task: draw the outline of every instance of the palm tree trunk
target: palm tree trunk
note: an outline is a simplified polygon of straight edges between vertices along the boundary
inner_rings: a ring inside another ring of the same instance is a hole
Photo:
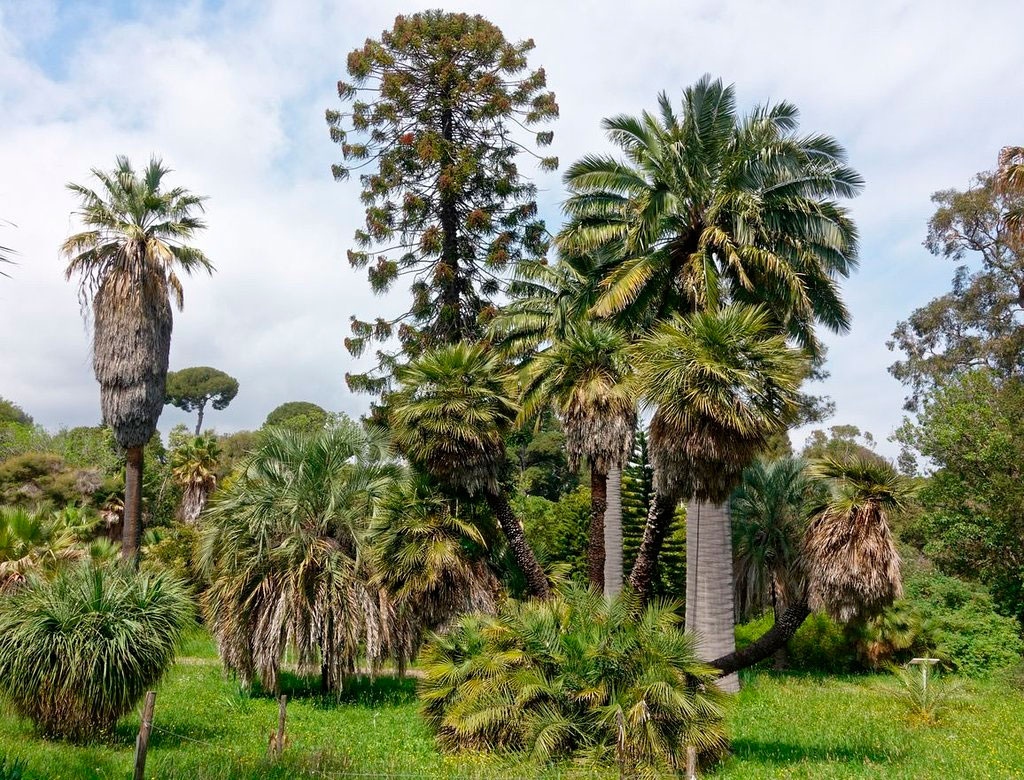
[[[531,594],[536,597],[544,599],[549,598],[551,594],[547,578],[527,540],[521,523],[512,509],[504,492],[496,494],[487,494],[487,500],[506,538],[516,562],[524,576]]]
[[[607,490],[608,474],[591,465],[591,512],[588,545],[588,575],[591,586],[601,590],[604,584],[605,542],[605,517],[607,505]]]
[[[607,488],[607,505],[604,518],[604,593],[610,597],[621,593],[623,581],[623,548],[621,491],[622,471],[620,467],[613,467],[608,471]]]
[[[772,627],[750,645],[717,658],[710,662],[710,665],[717,668],[724,674],[729,674],[753,665],[770,656],[780,648],[784,647],[810,613],[807,598],[803,599],[787,607],[781,618],[775,621]]]
[[[124,517],[121,552],[124,559],[131,561],[134,565],[138,565],[139,553],[141,545],[142,523],[142,498],[143,448],[139,446],[126,449]]]
[[[686,630],[695,635],[697,654],[706,662],[735,651],[734,593],[732,555],[731,521],[727,504],[712,504],[692,500],[687,504],[686,527],[687,566],[686,601]],[[737,674],[729,674],[719,681],[720,688],[729,692],[740,690]]]
[[[676,505],[676,500],[656,491],[648,513],[643,537],[629,580],[631,588],[647,600],[651,597],[655,570],[662,545],[671,525]]]

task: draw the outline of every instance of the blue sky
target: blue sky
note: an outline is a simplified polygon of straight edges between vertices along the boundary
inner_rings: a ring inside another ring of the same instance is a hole
[[[88,338],[72,285],[64,283],[57,247],[73,225],[66,181],[86,182],[91,166],[109,167],[118,153],[141,161],[156,152],[175,170],[174,181],[207,196],[210,228],[200,242],[219,268],[216,276],[187,281],[185,311],[176,316],[171,368],[204,363],[238,376],[242,391],[229,409],[207,416],[220,431],[257,426],[276,403],[299,398],[358,415],[368,400],[348,393],[342,377],[353,364],[342,345],[349,317],[398,311],[402,301],[376,298],[343,259],[361,215],[357,182],[334,183],[328,168],[338,155],[328,139],[322,113],[337,102],[334,90],[348,51],[391,24],[395,15],[434,6],[414,3],[226,0],[219,2],[47,2],[43,0],[0,0],[0,217],[17,225],[2,228],[1,239],[21,252],[12,280],[0,279],[0,395],[17,401],[46,427],[96,423],[99,394],[89,366]],[[561,107],[553,149],[564,165],[586,152],[607,149],[598,124],[603,116],[652,107],[659,90],[674,96],[707,71],[735,83],[742,106],[786,98],[801,108],[803,129],[831,133],[844,143],[868,187],[851,207],[862,234],[861,269],[844,287],[855,322],[851,334],[828,338],[832,376],[821,388],[837,401],[836,423],[853,423],[874,433],[887,453],[895,450],[885,439],[900,421],[903,390],[885,371],[894,358],[884,345],[896,322],[948,287],[954,268],[921,247],[933,190],[966,186],[974,173],[993,166],[1000,145],[1023,142],[1024,83],[1019,33],[1024,14],[1018,2],[839,3],[835,2],[515,2],[448,3],[445,8],[483,13],[511,38],[534,38],[533,65],[544,66]],[[551,226],[559,225],[560,175],[537,174],[542,208]],[[186,416],[169,407],[160,421],[164,431]]]

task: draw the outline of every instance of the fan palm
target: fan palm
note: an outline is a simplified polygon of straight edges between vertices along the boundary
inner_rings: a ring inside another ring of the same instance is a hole
[[[844,460],[825,459],[814,464],[809,473],[830,483],[831,491],[816,510],[804,542],[808,571],[808,596],[811,609],[827,611],[833,618],[845,623],[858,616],[872,617],[903,595],[899,556],[889,526],[889,517],[904,510],[913,491],[910,483],[889,464],[866,458],[855,456]]]
[[[1017,242],[1024,243],[1024,146],[1009,146],[1002,149],[1000,153],[997,180],[999,188],[1005,193],[1019,198],[1016,204],[1009,209],[1004,218],[1006,227],[1015,238]]]
[[[372,564],[377,580],[393,598],[399,632],[399,662],[401,666],[415,655],[423,631],[438,629],[454,616],[474,612],[494,612],[500,585],[482,557],[487,544],[477,526],[457,516],[451,501],[436,492],[428,479],[421,475],[411,474],[392,485],[380,503],[367,535]]]
[[[187,244],[206,225],[195,213],[202,210],[203,199],[181,188],[164,189],[163,181],[169,170],[155,158],[138,174],[126,157],[118,157],[113,171],[92,170],[101,187],[97,190],[73,183],[67,187],[79,197],[82,205],[77,213],[85,229],[68,237],[60,251],[68,260],[65,277],[80,276],[79,291],[83,307],[91,304],[93,317],[93,369],[100,386],[103,421],[111,427],[118,444],[126,450],[125,513],[122,553],[133,560],[138,556],[141,537],[143,447],[153,434],[163,406],[172,324],[171,297],[181,310],[184,292],[177,271],[190,274],[198,270],[212,271],[212,264],[202,252]]]
[[[451,489],[471,496],[482,494],[488,502],[532,593],[542,598],[550,595],[547,579],[526,539],[522,524],[513,512],[500,479],[506,450],[503,437],[519,415],[520,408],[512,394],[512,379],[497,356],[480,345],[460,343],[429,352],[413,360],[395,375],[401,386],[390,402],[390,423],[396,444],[409,460]]]
[[[561,419],[565,433],[570,467],[576,470],[584,459],[588,462],[591,474],[591,516],[588,550],[588,571],[591,584],[600,590],[604,584],[604,525],[609,470],[621,468],[631,452],[637,413],[632,369],[626,351],[627,342],[623,334],[608,324],[582,320],[572,327],[562,339],[556,341],[533,357],[523,370],[524,393],[520,420],[529,420],[545,408],[552,408]]]
[[[182,520],[187,523],[195,524],[206,505],[210,493],[216,488],[217,480],[216,472],[220,454],[220,449],[215,438],[210,435],[192,437],[171,452],[171,472],[174,479],[182,490],[182,501],[179,512]]]
[[[301,670],[310,670],[319,658],[323,689],[338,691],[345,675],[353,672],[361,652],[374,663],[392,648],[392,607],[388,594],[373,584],[372,569],[362,540],[373,512],[398,472],[386,457],[384,438],[350,423],[314,433],[269,429],[244,462],[239,477],[215,496],[206,514],[201,540],[200,564],[211,585],[204,595],[204,609],[226,667],[237,672],[247,687],[257,676],[265,688],[276,689],[281,661],[287,648],[294,648]]]
[[[734,648],[731,533],[728,512],[720,507],[738,483],[744,467],[762,450],[772,435],[785,428],[795,412],[797,390],[806,366],[806,354],[787,345],[784,337],[775,331],[765,310],[735,304],[720,311],[694,314],[664,323],[637,344],[634,355],[645,401],[656,409],[651,423],[650,440],[656,491],[629,584],[642,595],[649,593],[657,557],[679,499],[687,499],[687,627],[698,634],[701,656],[709,660]]]
[[[625,152],[625,161],[606,155],[589,155],[571,166],[564,177],[571,194],[565,206],[571,220],[558,238],[563,251],[580,254],[602,248],[616,258],[603,284],[604,290],[594,309],[598,315],[628,315],[632,321],[650,322],[678,313],[713,307],[722,299],[763,304],[783,330],[812,351],[818,346],[812,329],[817,321],[837,331],[848,328],[849,315],[838,294],[837,279],[847,276],[856,265],[856,230],[845,209],[833,199],[855,196],[863,186],[860,176],[845,164],[845,151],[831,136],[797,134],[798,110],[788,102],[756,107],[746,117],[738,115],[733,87],[706,76],[684,91],[681,115],[676,113],[665,94],[660,95],[658,115],[618,116],[603,122],[609,138]]]
[[[0,264],[14,264],[12,257],[17,252],[9,247],[0,245]],[[1,270],[0,271],[0,276],[8,277],[10,275]],[[0,223],[5,224],[10,224],[4,220],[0,219]]]
[[[31,573],[51,573],[61,562],[83,559],[89,552],[80,542],[91,526],[87,518],[75,510],[54,512],[42,511],[30,511],[23,508],[0,506],[0,593],[11,590],[22,584]]]

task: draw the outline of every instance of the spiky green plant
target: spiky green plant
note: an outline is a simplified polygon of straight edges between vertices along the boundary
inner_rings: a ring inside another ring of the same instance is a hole
[[[533,594],[542,597],[550,594],[547,579],[525,537],[522,525],[511,508],[505,487],[499,483],[506,456],[504,437],[518,416],[520,408],[514,397],[512,378],[497,355],[480,345],[460,343],[431,351],[411,361],[396,373],[401,388],[389,400],[391,431],[398,447],[412,463],[438,480],[450,490],[472,496],[482,494],[490,506],[513,555]]]
[[[723,718],[723,695],[711,683],[716,673],[696,659],[692,639],[683,632],[675,603],[654,603],[644,606],[635,594],[625,593],[609,599],[594,591],[571,586],[546,602],[508,602],[496,617],[468,616],[425,648],[422,657],[423,678],[419,687],[423,713],[445,749],[512,749],[541,762],[570,759],[598,762],[616,761],[625,776],[658,777],[683,769],[688,744],[707,757],[719,756],[727,746]]]
[[[934,725],[959,701],[961,688],[958,682],[943,678],[936,668],[926,671],[919,666],[891,666],[890,668],[897,681],[893,696],[902,707],[913,722],[925,725]]]
[[[173,320],[171,298],[181,310],[184,292],[177,272],[213,271],[213,266],[203,252],[188,244],[206,225],[195,213],[202,211],[203,199],[182,188],[164,188],[163,180],[170,170],[154,157],[143,171],[136,172],[127,157],[118,157],[113,171],[91,170],[101,187],[98,191],[71,182],[68,187],[82,202],[77,214],[85,229],[68,237],[60,251],[68,260],[65,277],[80,276],[79,293],[83,308],[91,305],[93,330],[93,369],[100,386],[103,421],[112,428],[118,444],[126,450],[125,507],[122,553],[130,559],[137,558],[141,541],[143,448],[152,436],[164,404],[166,378]]]
[[[804,541],[804,555],[807,562],[809,604],[812,609],[826,611],[835,619],[845,623],[858,616],[873,616],[902,596],[900,560],[889,526],[889,519],[906,508],[914,487],[889,464],[858,456],[843,460],[825,459],[815,463],[808,469],[811,476],[828,481],[831,491],[816,509]]]
[[[420,475],[411,474],[392,485],[377,508],[370,526],[367,541],[376,581],[392,596],[400,636],[396,648],[400,664],[413,657],[426,630],[435,630],[454,617],[471,612],[494,612],[501,586],[483,558],[487,543],[476,525],[458,516],[458,504],[439,494],[429,480]]]
[[[25,582],[26,578],[33,573],[52,574],[62,563],[88,557],[88,548],[81,542],[94,523],[90,517],[73,508],[57,511],[37,510],[0,506],[0,594]]]
[[[206,617],[226,667],[237,673],[247,688],[257,677],[266,690],[277,690],[280,665],[288,647],[294,649],[301,671],[319,669],[324,690],[339,691],[345,675],[353,672],[362,653],[374,664],[391,649],[392,605],[386,592],[375,586],[363,539],[374,509],[398,473],[387,457],[387,444],[381,435],[350,422],[309,434],[280,428],[268,429],[245,461],[238,477],[215,497],[205,516],[200,553],[201,568],[211,584],[202,598]]]
[[[81,741],[111,731],[118,720],[134,708],[145,691],[155,685],[170,666],[178,642],[194,611],[186,588],[169,574],[133,571],[130,567],[109,563],[101,567],[84,564],[65,569],[52,580],[36,579],[0,601],[0,691],[19,714],[30,719],[43,734]]]

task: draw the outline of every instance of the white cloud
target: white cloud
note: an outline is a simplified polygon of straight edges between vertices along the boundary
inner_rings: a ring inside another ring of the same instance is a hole
[[[415,4],[229,0],[214,7],[153,3],[141,6],[129,20],[92,6],[8,1],[0,9],[0,216],[18,225],[1,236],[23,253],[13,280],[0,280],[0,394],[15,399],[46,425],[89,423],[98,417],[98,402],[74,288],[63,281],[56,248],[67,233],[73,201],[62,186],[125,153],[140,161],[156,151],[175,169],[175,181],[209,197],[209,230],[200,242],[219,267],[216,276],[188,281],[185,311],[176,318],[172,365],[210,363],[239,376],[242,389],[232,407],[210,418],[221,429],[256,426],[272,405],[300,398],[359,413],[367,400],[347,394],[342,376],[352,365],[342,345],[350,313],[365,317],[400,304],[372,297],[361,273],[348,269],[343,254],[361,217],[357,183],[334,184],[327,169],[336,156],[322,122],[348,51],[389,25],[396,13],[422,10]],[[921,248],[931,190],[964,184],[975,171],[992,165],[999,145],[1016,141],[1024,95],[1014,1],[972,7],[954,2],[882,4],[799,2],[618,2],[554,3],[535,0],[449,4],[449,9],[483,12],[514,38],[533,37],[537,46],[532,62],[544,66],[562,107],[554,148],[565,164],[586,151],[606,148],[598,123],[603,115],[647,109],[662,88],[673,96],[706,71],[736,83],[742,105],[785,98],[800,106],[805,128],[838,135],[869,185],[854,207],[863,235],[862,270],[845,287],[856,324],[851,335],[830,340],[832,377],[824,388],[838,400],[837,421],[857,423],[883,439],[900,420],[902,389],[885,372],[892,358],[883,345],[895,322],[947,286],[952,269]],[[561,192],[557,175],[539,178],[549,221],[556,222]],[[164,429],[183,417],[169,408],[160,423]]]

